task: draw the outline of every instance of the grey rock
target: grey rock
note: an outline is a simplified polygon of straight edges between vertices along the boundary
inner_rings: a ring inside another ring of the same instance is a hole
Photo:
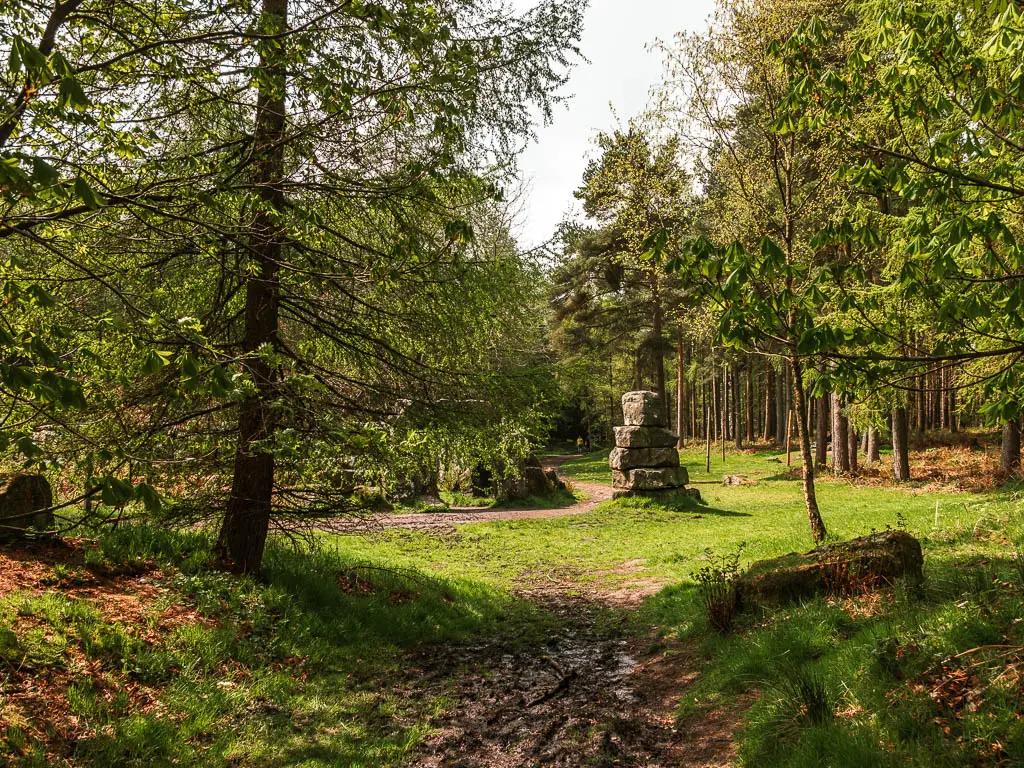
[[[678,441],[678,437],[668,430],[662,427],[633,426],[614,427],[616,446],[624,448],[651,448],[674,447]]]
[[[499,483],[497,495],[501,500],[515,500],[535,496],[553,496],[557,489],[552,480],[543,468],[536,456],[530,456],[519,466],[517,475],[508,475]]]
[[[29,527],[45,530],[53,527],[54,519],[52,512],[39,510],[46,510],[53,505],[52,489],[44,476],[36,474],[19,472],[0,475],[0,535],[24,532]]]
[[[679,466],[679,459],[677,450],[673,447],[667,448],[614,448],[609,457],[609,463],[612,469],[623,471],[643,467],[654,468]]]
[[[618,470],[613,470],[613,485],[617,488],[633,490],[656,490],[672,488],[682,488],[688,481],[688,473],[684,467],[670,467],[666,468],[638,468],[624,471]]]
[[[661,400],[655,392],[649,391],[635,391],[625,393],[622,397],[622,405],[624,421],[626,426],[665,426],[664,414]]]

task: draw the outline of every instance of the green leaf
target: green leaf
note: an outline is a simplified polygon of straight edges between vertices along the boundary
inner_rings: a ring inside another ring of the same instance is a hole
[[[162,499],[158,493],[152,486],[147,483],[140,483],[135,486],[134,493],[136,499],[142,501],[147,511],[151,513],[156,513],[160,511],[162,503]]]
[[[32,158],[33,177],[37,184],[47,187],[54,186],[59,180],[59,172],[50,164],[41,158],[37,157]]]
[[[62,108],[71,107],[77,109],[82,109],[91,105],[91,103],[85,93],[77,79],[73,77],[63,77],[60,84],[58,100]]]
[[[105,202],[101,196],[80,176],[74,181],[74,190],[76,195],[90,208],[95,209],[103,206]]]

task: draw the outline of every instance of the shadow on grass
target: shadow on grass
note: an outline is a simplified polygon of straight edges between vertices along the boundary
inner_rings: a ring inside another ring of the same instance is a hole
[[[697,517],[706,515],[726,517],[751,517],[751,513],[723,509],[709,506],[706,502],[696,500],[686,492],[682,492],[663,498],[638,496],[619,499],[609,503],[637,511],[687,513]]]

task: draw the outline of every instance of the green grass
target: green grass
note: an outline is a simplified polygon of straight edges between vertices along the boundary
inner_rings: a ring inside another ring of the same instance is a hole
[[[558,581],[581,590],[620,587],[642,579],[659,579],[670,586],[646,600],[633,619],[636,632],[654,631],[694,647],[704,657],[703,675],[682,700],[680,719],[698,716],[708,708],[733,703],[742,691],[759,691],[745,722],[741,744],[743,764],[776,766],[805,765],[986,764],[1002,754],[1024,761],[1017,719],[1020,703],[1008,704],[1009,693],[988,688],[977,712],[944,712],[912,680],[940,658],[988,643],[1020,644],[1022,573],[1004,533],[1014,533],[1020,504],[1014,487],[984,494],[922,492],[920,488],[871,487],[824,476],[818,484],[819,501],[832,538],[844,539],[891,527],[905,527],[923,541],[927,578],[923,597],[899,586],[871,613],[861,617],[835,600],[820,599],[769,614],[740,616],[738,632],[724,639],[708,627],[692,577],[707,560],[707,549],[722,555],[742,548],[740,565],[812,547],[800,482],[787,472],[784,453],[770,451],[712,456],[712,472],[705,472],[702,450],[683,451],[692,485],[701,491],[704,503],[668,508],[643,499],[605,503],[587,515],[464,526],[442,539],[426,534],[392,531],[370,537],[348,538],[343,545],[354,554],[426,568],[449,577],[465,577],[497,587]],[[605,453],[593,453],[565,463],[566,475],[587,482],[611,482]],[[758,485],[722,487],[723,474],[748,474]],[[827,706],[830,716],[808,718],[808,714]],[[993,577],[1012,585],[991,591]]]

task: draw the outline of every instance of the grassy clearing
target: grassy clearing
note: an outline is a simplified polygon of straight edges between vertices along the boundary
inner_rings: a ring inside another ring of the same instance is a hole
[[[739,744],[745,766],[1024,765],[1024,575],[1019,487],[1012,485],[984,494],[929,492],[919,482],[904,489],[858,485],[848,480],[824,478],[818,488],[823,511],[833,536],[845,538],[890,526],[905,527],[921,539],[926,558],[926,580],[922,586],[898,584],[879,594],[818,599],[773,612],[746,614],[733,634],[723,637],[710,629],[692,578],[685,578],[645,602],[641,619],[696,650],[704,672],[681,700],[679,716],[684,722],[713,708],[747,702],[750,707]],[[710,517],[700,523],[704,538],[684,552],[705,545],[719,553],[734,552],[745,540],[741,563],[808,547],[798,482],[787,475],[782,454],[764,452],[713,456],[711,474],[704,472],[704,456],[689,450],[682,457],[710,509],[750,515],[747,520]],[[565,469],[589,480],[601,481],[602,457],[588,457]],[[717,484],[723,474],[749,474],[759,485],[727,488]]]
[[[811,547],[799,482],[791,477],[776,452],[732,454],[709,475],[703,471],[703,456],[692,450],[682,454],[693,484],[704,496],[703,504],[685,502],[673,509],[640,499],[603,504],[587,515],[541,520],[524,520],[463,526],[441,538],[437,534],[392,530],[365,537],[344,537],[338,544],[348,556],[377,558],[455,577],[471,577],[499,587],[524,580],[567,577],[588,585],[619,586],[642,579],[669,581],[687,580],[700,565],[708,547],[719,552],[732,551],[745,541],[743,563]],[[1013,496],[1010,491],[987,494],[943,494],[900,491],[885,487],[858,486],[848,481],[826,480],[820,484],[820,500],[826,521],[835,537],[847,538],[901,525],[922,536],[935,526],[937,502],[940,529],[972,529],[979,519],[1004,513]],[[588,482],[611,482],[606,454],[596,453],[568,461],[562,468],[569,477]],[[743,473],[758,481],[756,486],[722,487],[721,475]]]
[[[654,631],[696,649],[704,672],[682,699],[679,715],[683,721],[718,706],[750,705],[741,741],[741,756],[747,765],[992,765],[1024,763],[1020,700],[1024,689],[1016,665],[1024,669],[1024,640],[1022,636],[1024,580],[1014,541],[1019,532],[1020,504],[1015,486],[984,493],[935,492],[919,484],[900,489],[826,477],[819,484],[819,498],[832,538],[847,538],[891,527],[905,527],[923,541],[927,579],[921,591],[899,585],[884,593],[843,599],[820,599],[769,614],[740,616],[738,631],[724,638],[709,628],[692,576],[707,561],[707,549],[720,555],[740,550],[740,564],[811,547],[799,481],[786,468],[784,454],[772,451],[717,455],[708,474],[700,450],[689,450],[682,457],[705,502],[671,509],[641,499],[606,503],[584,516],[466,526],[443,537],[394,530],[364,539],[349,538],[342,546],[351,551],[495,585],[560,583],[569,590],[614,589],[662,582],[670,585],[646,600],[633,617],[635,632]],[[610,481],[605,455],[597,453],[568,461],[565,474],[589,482]],[[722,474],[748,474],[758,485],[736,487],[721,486]],[[986,644],[1000,647],[971,653],[944,665],[942,661]]]

